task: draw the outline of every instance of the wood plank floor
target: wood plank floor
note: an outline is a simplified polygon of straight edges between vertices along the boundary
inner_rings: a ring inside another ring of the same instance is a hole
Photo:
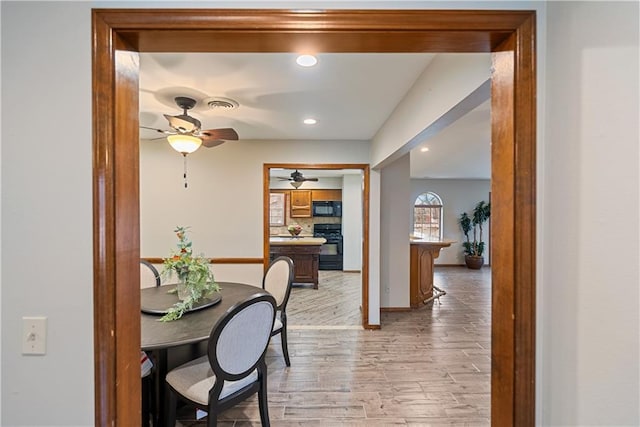
[[[404,312],[382,312],[380,330],[371,331],[360,329],[360,274],[321,271],[319,290],[294,287],[287,311],[289,315],[289,348],[292,366],[287,368],[282,357],[279,337],[273,337],[267,353],[270,420],[273,426],[490,426],[490,310],[491,298],[490,269],[486,267],[479,271],[469,270],[463,267],[438,267],[435,274],[436,285],[448,293],[439,301],[420,308]],[[239,427],[260,425],[257,400],[253,398],[223,413],[219,425]],[[204,421],[195,421],[192,411],[183,411],[180,417],[183,426],[204,426]]]
[[[289,302],[287,308],[289,327],[293,329],[331,326],[338,327],[350,326],[358,329],[362,325],[361,304],[361,273],[345,273],[341,271],[321,270],[319,274],[319,288],[315,290],[310,286],[296,286],[292,288]]]

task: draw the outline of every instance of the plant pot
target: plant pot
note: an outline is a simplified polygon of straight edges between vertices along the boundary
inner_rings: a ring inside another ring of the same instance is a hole
[[[479,256],[465,255],[465,260],[466,266],[470,269],[481,269],[484,264],[484,258],[483,256]]]

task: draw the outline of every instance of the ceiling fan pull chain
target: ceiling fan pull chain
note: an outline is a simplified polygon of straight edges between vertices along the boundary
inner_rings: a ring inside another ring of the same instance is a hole
[[[183,174],[184,180],[184,184],[185,190],[188,186],[187,181],[187,157],[186,153],[183,153],[183,164],[184,170]]]

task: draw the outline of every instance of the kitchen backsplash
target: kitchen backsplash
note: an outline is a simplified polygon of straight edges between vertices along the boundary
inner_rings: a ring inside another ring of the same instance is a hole
[[[341,223],[341,218],[339,217],[295,218],[291,218],[287,212],[286,225],[282,226],[270,226],[270,235],[288,235],[287,226],[297,224],[302,227],[301,235],[313,235],[313,225],[317,223]]]

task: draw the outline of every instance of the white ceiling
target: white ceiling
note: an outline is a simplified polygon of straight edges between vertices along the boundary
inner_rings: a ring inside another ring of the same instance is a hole
[[[296,55],[288,53],[192,53],[188,54],[142,53],[140,57],[140,125],[161,129],[170,129],[163,114],[177,115],[182,113],[173,100],[177,96],[186,96],[196,99],[197,105],[188,113],[201,120],[203,129],[234,127],[242,140],[371,140],[433,58],[434,54],[318,54],[318,65],[307,69],[295,64]],[[411,152],[411,177],[416,178],[489,178],[489,111],[487,102]],[[239,103],[239,108],[231,110],[209,108],[206,101],[213,97],[231,98]],[[141,129],[141,139],[157,138],[157,132]],[[301,122],[306,117],[314,117],[319,123],[309,126]],[[430,148],[426,154],[418,151],[424,144]]]

